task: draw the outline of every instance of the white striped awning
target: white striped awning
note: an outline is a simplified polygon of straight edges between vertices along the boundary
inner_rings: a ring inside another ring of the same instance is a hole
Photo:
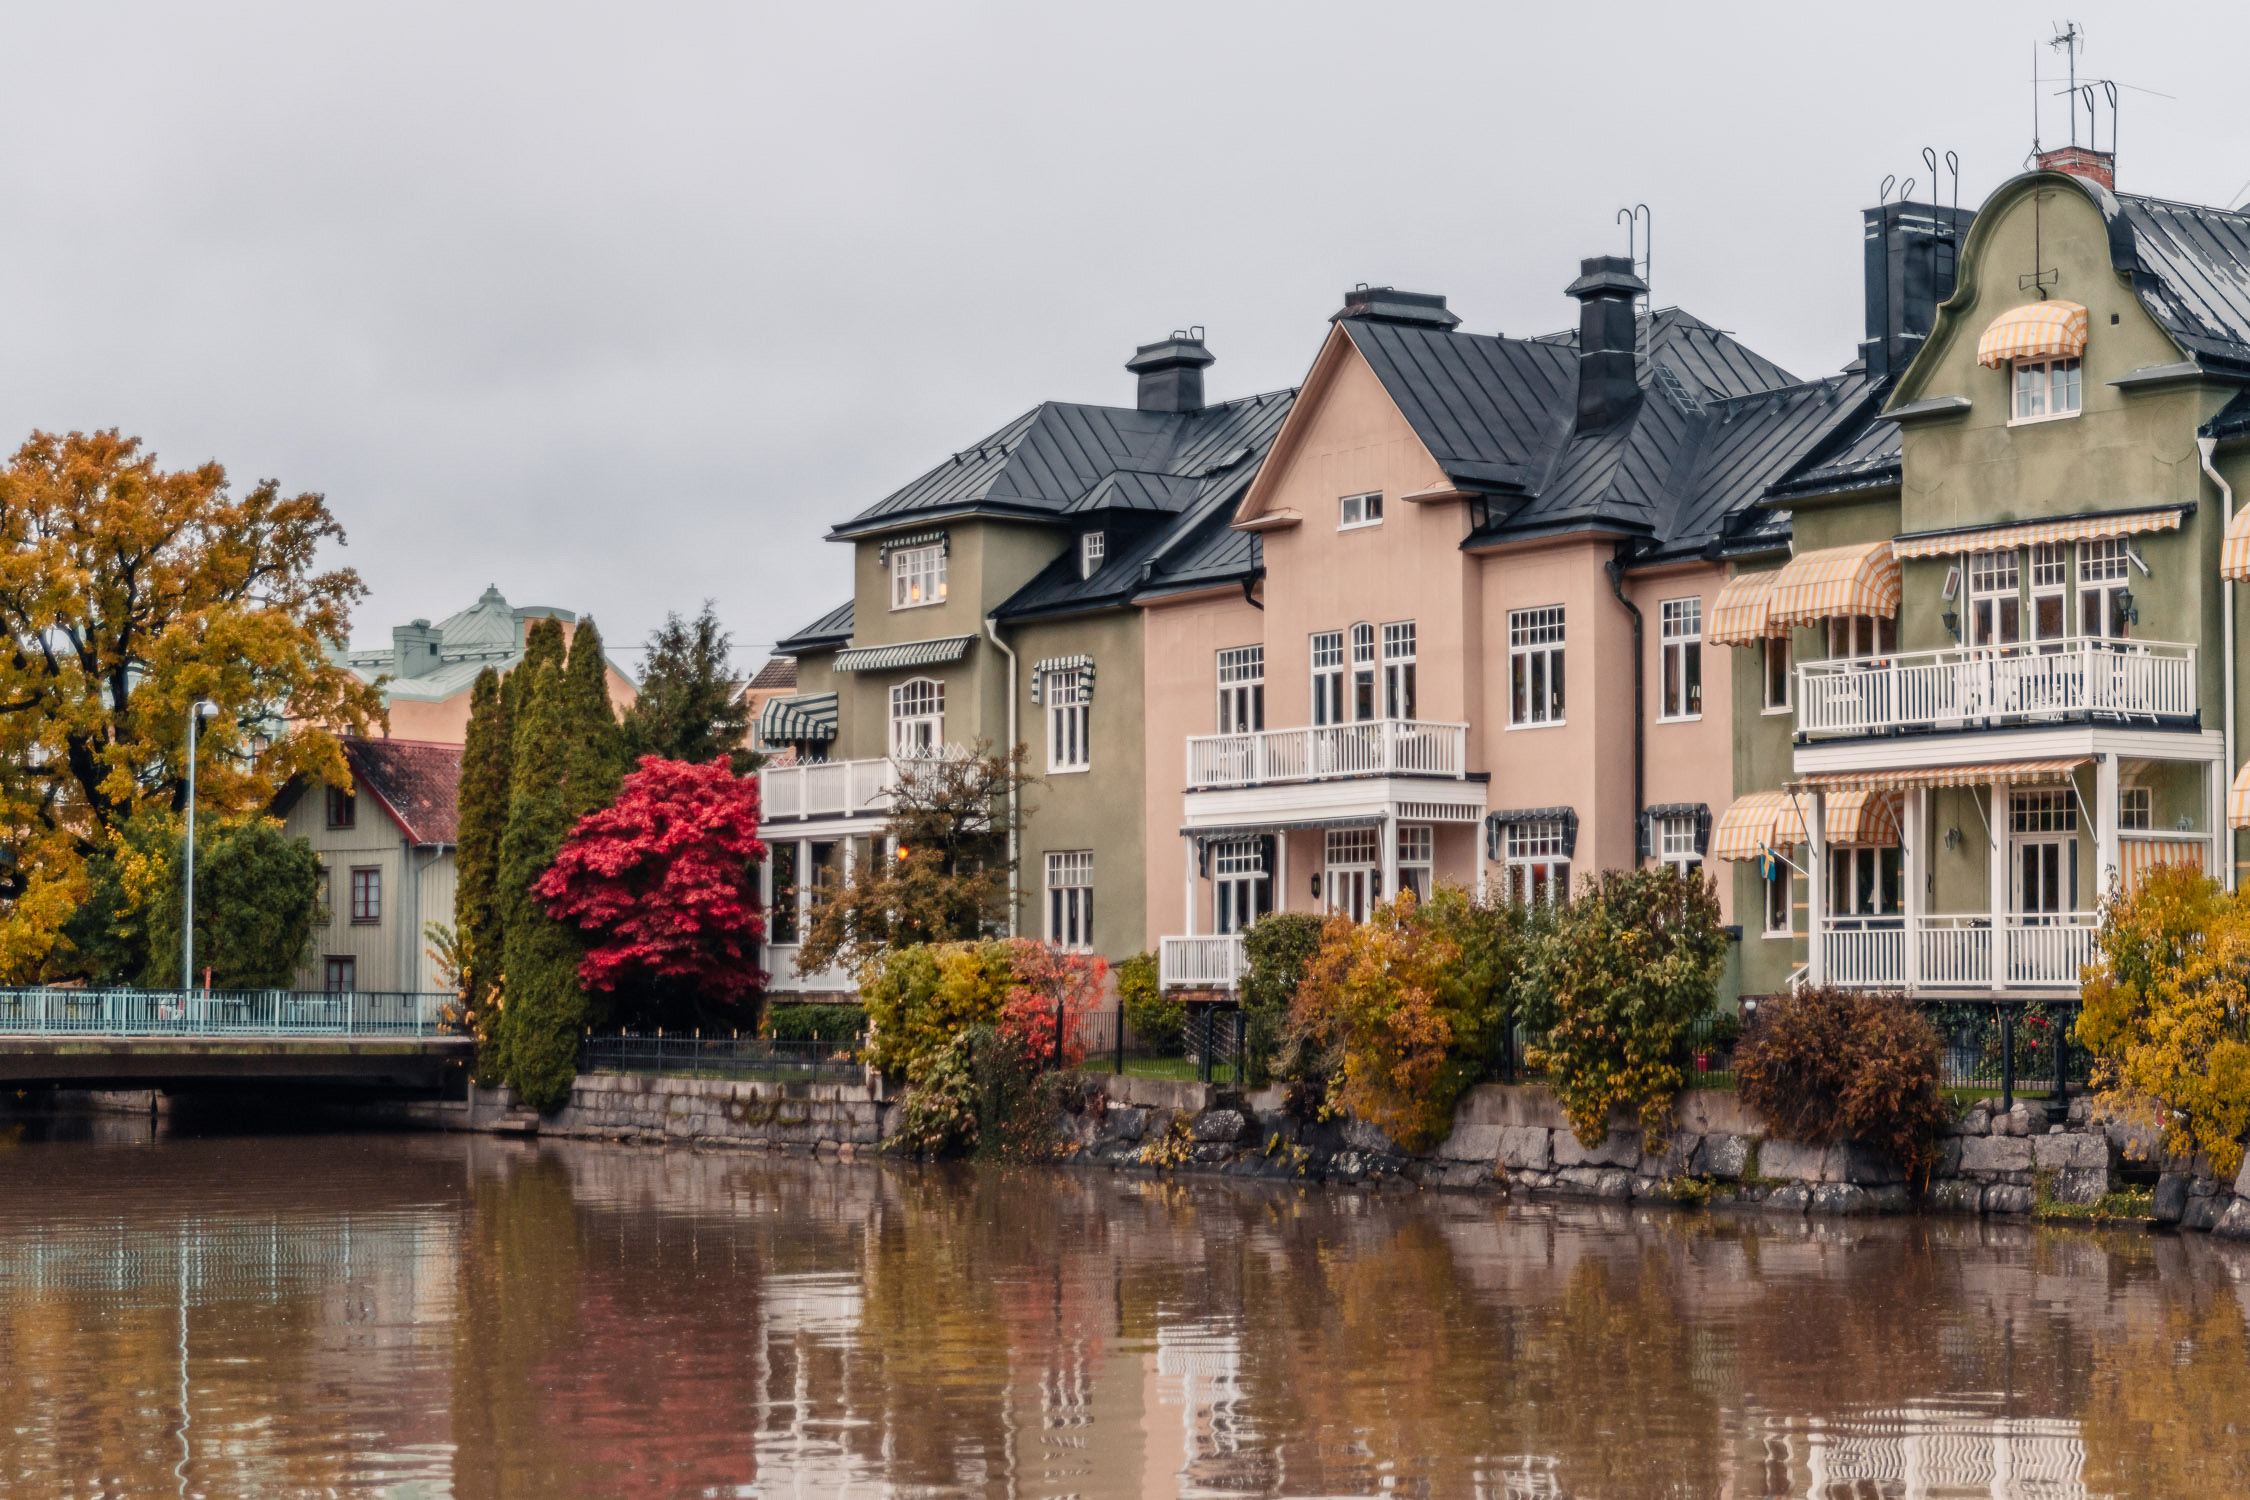
[[[1911,534],[1892,539],[1893,555],[1905,559],[2010,549],[2029,545],[2109,538],[2180,528],[2185,508],[2164,508],[2115,513],[2078,515],[1974,530]]]
[[[1781,570],[1765,570],[1738,576],[1724,585],[1715,602],[1705,638],[1710,643],[1723,646],[1744,646],[1785,632],[1770,623],[1769,610],[1771,590]]]
[[[1775,574],[1768,603],[1768,628],[1776,630],[1838,616],[1897,617],[1901,595],[1900,570],[1889,540],[1820,549],[1798,555]]]
[[[1996,370],[2017,359],[2075,358],[2082,355],[2088,338],[2088,312],[2084,305],[2052,298],[2020,306],[2001,313],[1985,330],[1978,341],[1978,363]]]
[[[2166,865],[2187,866],[2206,874],[2207,842],[2201,839],[2145,839],[2125,838],[2120,843],[2123,891],[2132,893],[2151,870]]]
[[[2232,783],[2229,796],[2229,827],[2237,829],[2250,827],[2250,763],[2246,763]]]
[[[2233,581],[2250,581],[2250,505],[2246,505],[2229,521],[2222,544],[2220,573],[2223,579]]]
[[[1095,676],[1095,664],[1091,655],[1077,654],[1070,656],[1042,659],[1035,664],[1031,680],[1030,693],[1031,701],[1036,704],[1043,703],[1045,683],[1050,673],[1078,672],[1081,687],[1087,699],[1091,700]]]
[[[2077,757],[1858,771],[1813,772],[1801,776],[1791,783],[1794,789],[1827,793],[1983,786],[1998,783],[2017,785],[2064,784],[2076,770],[2091,763],[2091,757]]]
[[[839,719],[838,696],[835,692],[779,697],[769,700],[761,711],[757,727],[758,736],[764,742],[775,745],[833,741],[837,737]]]
[[[1732,861],[1756,860],[1804,841],[1804,828],[1798,800],[1787,791],[1771,790],[1748,793],[1738,799],[1723,812],[1710,837],[1708,857]]]
[[[965,635],[880,646],[846,649],[833,658],[832,671],[877,671],[953,662],[964,656],[976,637]]]

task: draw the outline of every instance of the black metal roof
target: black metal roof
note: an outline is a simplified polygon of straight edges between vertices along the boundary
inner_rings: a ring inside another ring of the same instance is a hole
[[[2250,213],[2175,202],[2132,194],[2112,193],[2082,179],[2072,179],[2093,194],[2109,220],[2113,263],[2130,274],[2144,305],[2181,347],[2199,362],[2238,371],[2250,370]]]
[[[843,646],[850,639],[854,621],[854,601],[848,598],[844,603],[787,637],[774,644],[775,653],[791,655]]]

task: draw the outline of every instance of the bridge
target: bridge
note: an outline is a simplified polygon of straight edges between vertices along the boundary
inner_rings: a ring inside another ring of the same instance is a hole
[[[447,1011],[456,998],[448,994],[167,991],[124,989],[41,988],[0,991],[0,1090],[59,1086],[68,1088],[198,1090],[238,1087],[318,1085],[388,1092],[432,1093],[449,1088],[473,1057],[474,1041],[449,1026]]]

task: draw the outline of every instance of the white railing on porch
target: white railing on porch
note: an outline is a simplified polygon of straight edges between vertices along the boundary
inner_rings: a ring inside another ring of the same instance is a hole
[[[842,969],[831,969],[807,975],[801,972],[798,962],[801,943],[767,944],[762,950],[761,965],[767,972],[767,989],[768,993],[856,992],[856,985]]]
[[[1187,783],[1191,790],[1393,774],[1461,778],[1465,773],[1467,725],[1384,718],[1350,724],[1191,737],[1187,740]]]
[[[2177,643],[2083,639],[1999,648],[1963,648],[1801,663],[1798,669],[1797,729],[1808,734],[1864,734],[1904,728],[1947,728],[2083,717],[2180,718],[2198,713],[2196,647]]]
[[[1202,936],[1167,936],[1160,938],[1159,961],[1161,987],[1169,988],[1235,990],[1244,968],[1244,940],[1240,933]]]
[[[1823,964],[1828,982],[1850,988],[2076,989],[2082,968],[2093,961],[2098,914],[2082,912],[2039,915],[2003,914],[1998,921],[1983,913],[1925,915],[1910,923],[1903,917],[1843,917],[1823,921],[1820,934]],[[1914,973],[1908,971],[1909,940],[1917,963]]]
[[[765,820],[886,812],[890,791],[898,782],[897,764],[887,758],[812,763],[761,769],[761,815]]]

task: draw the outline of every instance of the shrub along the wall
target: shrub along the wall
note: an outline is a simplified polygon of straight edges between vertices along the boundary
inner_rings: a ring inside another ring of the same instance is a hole
[[[1940,1038],[1918,1009],[1902,998],[1828,988],[1776,995],[1763,1003],[1735,1054],[1736,1083],[1743,1102],[1768,1121],[1782,1138],[1820,1145],[1855,1140],[1877,1148],[1920,1181],[1926,1176],[1947,1111],[1938,1089]]]
[[[764,1032],[768,1038],[778,1041],[818,1042],[836,1048],[857,1047],[867,1026],[867,1011],[859,1004],[784,1003],[772,1005],[766,1010]]]
[[[1304,912],[1273,912],[1257,919],[1244,933],[1245,966],[1240,993],[1246,1021],[1246,1038],[1252,1084],[1264,1085],[1286,1046],[1290,1008],[1304,975],[1322,941],[1324,919]],[[1280,1070],[1290,1074],[1290,1065],[1282,1060]]]
[[[1143,952],[1121,961],[1116,968],[1118,993],[1125,1017],[1140,1045],[1166,1054],[1178,1051],[1185,1033],[1185,1004],[1177,998],[1168,996],[1161,990],[1158,960],[1154,954]]]

